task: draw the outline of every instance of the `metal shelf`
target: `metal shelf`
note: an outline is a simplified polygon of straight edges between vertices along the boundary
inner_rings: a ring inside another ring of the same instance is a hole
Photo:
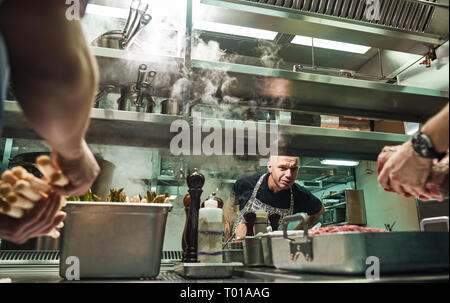
[[[361,117],[372,119],[383,119],[414,122],[423,122],[435,115],[448,101],[449,92],[397,85],[332,76],[322,75],[305,72],[296,72],[278,69],[222,62],[217,62],[198,60],[192,60],[192,66],[195,72],[200,73],[205,70],[220,71],[226,71],[229,77],[236,77],[235,84],[227,93],[235,97],[257,101],[259,109],[308,112],[335,115],[343,115]],[[240,103],[245,106],[245,101]]]
[[[290,153],[299,153],[303,156],[322,157],[334,157],[365,160],[376,160],[378,154],[385,145],[397,145],[409,139],[407,135],[354,131],[304,126],[278,124],[279,147]],[[170,145],[171,139],[179,133],[169,132],[172,121],[183,119],[183,116],[142,113],[124,111],[97,109],[93,108],[91,114],[91,120],[87,135],[87,142],[91,144],[99,144],[118,145],[167,149]],[[41,139],[28,125],[17,102],[11,101],[5,101],[5,109],[3,138]],[[220,123],[225,130],[225,120],[219,119],[200,118],[202,124],[209,120],[213,120]],[[270,130],[270,123],[255,122],[258,128]],[[243,121],[235,121],[236,128],[245,127]],[[190,126],[191,135],[193,130],[192,124],[193,120],[189,117],[188,122]],[[202,138],[206,137],[209,133],[203,133]]]

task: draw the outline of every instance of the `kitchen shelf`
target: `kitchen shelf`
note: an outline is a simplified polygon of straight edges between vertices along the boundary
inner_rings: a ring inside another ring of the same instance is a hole
[[[207,21],[254,28],[288,34],[305,36],[333,40],[378,48],[422,55],[426,54],[430,48],[443,44],[448,38],[448,9],[426,8],[428,12],[433,9],[433,25],[426,28],[437,28],[436,32],[424,33],[419,30],[406,30],[399,27],[390,26],[390,24],[385,25],[381,22],[373,22],[365,21],[363,14],[361,20],[357,18],[346,18],[345,16],[333,14],[327,11],[334,6],[332,1],[326,11],[319,13],[301,9],[296,9],[262,3],[255,1],[229,0],[200,0],[204,5],[202,16],[203,20]],[[426,22],[427,13],[424,13],[419,23]],[[446,36],[443,31],[446,24]],[[436,22],[443,26],[435,26]],[[395,10],[395,14],[402,13]]]
[[[98,57],[102,57],[123,60],[135,61],[151,63],[159,63],[163,62],[170,65],[171,64],[175,65],[184,63],[184,59],[180,57],[172,56],[162,56],[154,55],[146,53],[142,53],[134,51],[127,51],[119,49],[107,48],[103,47],[89,46],[94,56]]]
[[[237,78],[232,87],[227,93],[232,96],[254,101],[258,103],[258,108],[264,110],[278,110],[308,112],[335,115],[353,116],[374,119],[382,119],[415,122],[424,122],[433,116],[447,104],[449,93],[444,91],[397,85],[303,72],[296,72],[278,69],[223,62],[216,62],[193,59],[192,64],[194,72],[201,73],[205,70],[216,71],[226,71],[230,78]],[[245,104],[245,100],[240,103]]]
[[[153,91],[154,96],[169,98],[172,93],[172,88],[179,79],[183,78],[184,62],[183,58],[172,56],[160,56],[132,51],[128,51],[116,49],[90,46],[92,53],[96,56],[100,71],[100,86],[105,85],[117,85],[116,89],[111,92],[116,93],[120,93],[118,86],[132,82],[136,82],[140,64],[146,64],[150,70],[156,71],[156,75],[152,83]]]
[[[409,139],[407,135],[331,129],[316,127],[278,124],[279,148],[288,153],[300,154],[304,156],[319,157],[334,157],[364,160],[376,160],[379,153],[385,145],[398,145]],[[144,147],[167,149],[170,145],[171,139],[179,133],[170,131],[171,123],[176,120],[182,120],[181,116],[98,109],[94,108],[91,112],[91,120],[86,139],[89,144],[101,144]],[[41,139],[28,125],[17,102],[11,101],[5,101],[5,108],[3,138]],[[202,124],[208,121],[219,122],[225,129],[225,119],[200,118]],[[266,129],[266,135],[269,130],[271,124],[259,122],[256,128]],[[235,129],[244,128],[245,124],[241,121],[234,121]],[[192,134],[192,118],[188,118],[190,129]],[[203,133],[203,138],[207,136],[207,133]]]
[[[340,206],[346,205],[348,203],[344,202],[342,203],[340,203],[329,206],[326,206],[324,207],[325,209],[336,208]]]

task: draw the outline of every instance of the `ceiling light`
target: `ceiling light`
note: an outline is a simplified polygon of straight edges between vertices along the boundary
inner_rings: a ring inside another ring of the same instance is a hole
[[[270,31],[238,26],[218,23],[200,20],[195,20],[193,27],[198,30],[201,30],[215,32],[228,34],[255,38],[260,39],[272,40],[277,36],[277,32]]]
[[[297,36],[290,42],[293,44],[303,45],[308,46],[312,46],[312,42],[314,42],[314,47],[322,48],[355,53],[364,54],[370,49],[370,47],[353,44],[340,42],[329,40],[314,38],[302,36]]]
[[[127,9],[112,7],[100,5],[92,4],[88,4],[86,8],[86,14],[97,15],[112,17],[125,19],[128,18],[129,10],[130,9]]]
[[[329,165],[346,166],[357,166],[359,163],[359,161],[338,160],[327,159],[323,159],[325,160],[321,160],[321,164],[325,165]]]

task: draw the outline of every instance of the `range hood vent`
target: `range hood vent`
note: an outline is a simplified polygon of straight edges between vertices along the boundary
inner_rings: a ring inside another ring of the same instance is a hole
[[[433,14],[436,8],[432,5],[437,0],[425,1],[391,0],[378,0],[380,16],[379,20],[368,21],[366,15],[370,8],[366,1],[358,0],[288,0],[276,1],[264,0],[258,1],[242,0],[248,2],[254,2],[265,3],[271,5],[290,8],[302,11],[343,18],[350,20],[361,21],[370,23],[374,23],[400,29],[417,32],[426,32]]]

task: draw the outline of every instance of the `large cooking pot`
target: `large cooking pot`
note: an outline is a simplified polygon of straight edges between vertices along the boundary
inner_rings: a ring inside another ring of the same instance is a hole
[[[19,245],[2,239],[0,246],[0,250],[58,250],[60,247],[60,240],[45,236],[34,238],[29,240],[23,244]],[[114,164],[101,158],[100,156],[96,155],[95,157],[101,169],[100,173],[96,180],[91,187],[92,192],[98,196],[104,198],[107,196],[111,187],[115,168],[116,168]],[[12,158],[8,166],[10,169],[16,166],[21,166],[40,179],[42,175],[35,165],[35,160],[38,156],[45,155],[50,155],[50,152],[31,152],[17,155]]]

